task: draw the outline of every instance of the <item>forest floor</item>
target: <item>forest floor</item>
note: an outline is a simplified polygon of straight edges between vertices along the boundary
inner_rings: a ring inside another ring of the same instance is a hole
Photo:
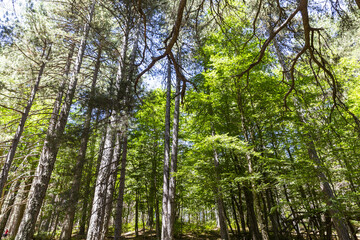
[[[178,235],[174,238],[176,239],[189,240],[194,239],[213,240],[221,239],[219,234],[218,231],[205,231],[207,232],[197,233],[189,233]],[[156,232],[154,231],[146,231],[144,236],[143,231],[139,231],[139,236],[136,237],[134,232],[125,233],[123,236],[126,237],[123,239],[128,239],[139,240],[144,239],[148,240],[152,239],[156,239]]]

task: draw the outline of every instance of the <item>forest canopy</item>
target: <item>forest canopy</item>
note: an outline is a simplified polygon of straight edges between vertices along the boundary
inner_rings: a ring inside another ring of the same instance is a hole
[[[15,240],[45,239],[83,239],[92,240],[115,239],[219,239],[280,240],[284,239],[357,240],[360,236],[360,20],[360,0],[275,0],[178,0],[174,1],[122,0],[64,0],[54,1],[32,0],[0,0],[0,235]]]

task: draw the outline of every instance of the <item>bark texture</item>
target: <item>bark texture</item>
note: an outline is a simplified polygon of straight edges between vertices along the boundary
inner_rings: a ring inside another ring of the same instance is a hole
[[[77,157],[77,161],[73,171],[74,173],[72,184],[70,191],[70,195],[68,201],[68,205],[66,211],[65,219],[64,220],[60,237],[60,240],[70,240],[71,236],[77,203],[79,198],[79,193],[81,184],[81,180],[84,166],[86,158],[85,159],[90,133],[91,133],[90,129],[91,119],[93,108],[91,104],[89,104],[85,118],[83,129],[84,129],[81,138],[79,153]],[[95,94],[95,89],[98,75],[100,67],[101,59],[102,47],[100,45],[95,66],[93,78],[89,97],[92,99]]]
[[[122,227],[123,204],[123,200],[125,188],[125,180],[126,168],[127,148],[127,135],[125,134],[123,141],[123,146],[121,164],[120,181],[119,188],[119,192],[117,200],[116,214],[115,217],[115,223],[114,240],[119,240],[121,239]]]
[[[90,28],[90,24],[94,12],[96,0],[93,0],[87,20],[84,26],[83,35],[80,45],[74,69],[71,75],[69,87],[65,98],[59,118],[54,129],[52,129],[51,122],[49,128],[44,144],[37,169],[35,174],[36,176],[32,184],[24,216],[20,225],[18,233],[15,239],[18,240],[30,240],[34,232],[36,222],[50,179],[51,174],[55,163],[57,154],[60,144],[61,137],[63,134],[67,120],[77,84],[77,76],[80,70],[86,46],[86,42]]]

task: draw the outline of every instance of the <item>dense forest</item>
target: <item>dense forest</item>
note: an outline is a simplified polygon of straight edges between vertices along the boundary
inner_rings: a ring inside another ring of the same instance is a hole
[[[25,240],[36,239],[85,239],[89,240],[118,239],[170,239],[323,240],[358,240],[360,236],[360,0],[174,0],[53,0],[0,0],[0,211],[0,232],[7,239]]]

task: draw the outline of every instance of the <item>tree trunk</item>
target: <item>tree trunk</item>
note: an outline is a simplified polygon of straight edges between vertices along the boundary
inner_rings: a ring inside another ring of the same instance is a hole
[[[92,171],[93,169],[93,165],[97,166],[98,164],[101,160],[103,154],[105,139],[106,135],[104,134],[101,139],[97,158],[96,164],[94,164],[95,155],[96,136],[93,136],[91,143],[90,154],[90,160],[87,164],[86,174],[85,179],[85,185],[83,202],[82,211],[81,217],[79,225],[79,235],[83,236],[84,235],[86,234],[86,224],[88,221],[88,216],[90,216],[90,214],[88,214],[90,210],[88,206],[91,205],[92,197],[93,199],[91,184],[93,175]],[[98,131],[99,121],[101,111],[97,111],[94,129],[94,133]],[[98,168],[96,168],[96,173],[98,170]]]
[[[0,218],[1,219],[0,224],[0,233],[3,233],[7,222],[9,218],[10,214],[14,208],[14,203],[16,199],[17,195],[19,191],[18,190],[21,182],[20,180],[16,180],[12,185],[7,196],[6,197],[5,203],[2,208],[2,212]]]
[[[106,234],[107,232],[110,219],[113,202],[115,186],[117,174],[117,170],[121,153],[121,142],[122,134],[118,131],[116,138],[116,144],[110,168],[110,176],[107,183],[107,187],[105,201],[105,209],[104,213],[102,229],[101,234],[101,238],[99,239],[105,239]]]
[[[10,219],[7,224],[7,228],[9,229],[9,234],[11,237],[15,237],[18,231],[19,226],[24,213],[25,207],[25,202],[27,198],[29,190],[30,190],[32,178],[29,178],[21,183],[24,185],[22,186],[15,202],[15,205],[13,211],[12,210],[12,215]]]
[[[14,137],[12,141],[12,143],[3,166],[0,177],[0,197],[4,196],[3,195],[4,187],[7,181],[9,171],[15,155],[17,147],[23,132],[25,125],[27,119],[34,101],[41,80],[46,64],[50,57],[51,49],[51,44],[47,52],[45,59],[45,61],[41,64],[37,79],[33,87],[28,101],[23,113],[22,114],[20,122]],[[44,49],[43,55],[45,55],[45,51]],[[45,49],[48,47],[46,46],[43,48]]]
[[[180,78],[179,75],[176,79],[176,85],[174,113],[173,128],[172,144],[171,155],[170,177],[169,184],[169,192],[168,213],[170,214],[170,218],[169,235],[170,239],[174,239],[174,229],[176,209],[175,210],[176,202],[175,198],[176,192],[176,179],[175,175],[177,171],[177,166],[178,144],[178,133],[179,129],[180,101]]]
[[[125,178],[126,170],[127,150],[127,134],[125,133],[123,141],[123,146],[122,155],[121,166],[120,179],[119,188],[119,192],[117,200],[117,204],[115,217],[114,228],[114,240],[119,240],[121,239],[122,227],[123,204],[123,200],[125,188]]]
[[[34,232],[35,224],[49,183],[51,174],[55,163],[58,150],[60,145],[61,137],[63,134],[76,88],[77,82],[77,76],[80,71],[82,61],[86,46],[86,41],[89,33],[90,23],[94,12],[96,0],[94,0],[91,6],[87,21],[84,27],[84,30],[76,61],[74,70],[72,73],[68,91],[63,104],[61,113],[60,115],[54,131],[51,130],[52,126],[48,126],[51,131],[48,131],[44,144],[42,152],[36,172],[36,177],[33,182],[30,192],[26,210],[25,211],[24,217],[20,225],[18,234],[16,236],[15,240],[30,240]]]
[[[60,237],[60,240],[70,240],[72,232],[75,213],[80,192],[81,180],[83,172],[84,165],[86,160],[85,155],[86,157],[87,146],[89,139],[91,131],[90,130],[91,119],[93,108],[91,103],[88,106],[84,123],[83,132],[81,138],[79,153],[77,157],[77,161],[74,170],[73,180],[70,191],[66,213]],[[95,93],[96,84],[101,62],[102,47],[100,44],[98,51],[91,88],[89,97],[90,101],[94,97]]]
[[[240,226],[238,220],[237,214],[235,206],[235,195],[234,197],[232,190],[231,192],[231,200],[233,215],[235,220],[237,232],[237,235],[240,236]]]
[[[116,114],[116,110],[113,110],[109,119],[109,123],[107,125],[106,136],[104,146],[104,151],[101,160],[97,176],[93,201],[90,220],[89,225],[87,236],[87,240],[101,240],[101,230],[102,226],[105,202],[106,197],[107,181],[109,177],[110,171],[110,167],[113,156],[114,145],[115,141],[115,131],[117,123],[115,118]]]
[[[254,208],[254,203],[253,194],[249,188],[250,187],[244,187],[244,192],[247,210],[248,220],[248,224],[251,237],[252,240],[260,240],[261,238],[260,232],[259,231],[258,224],[255,211]]]
[[[223,199],[222,192],[220,184],[221,177],[220,176],[220,168],[219,164],[218,155],[216,150],[214,147],[213,152],[215,172],[216,183],[215,190],[215,194],[219,219],[220,231],[221,239],[227,240],[229,239],[228,228],[227,230],[226,220],[224,212],[225,210],[223,204]],[[213,135],[214,137],[215,133],[212,126],[212,137]]]
[[[239,203],[238,202],[237,207],[239,212],[241,223],[242,230],[245,234],[246,230],[245,223],[244,211],[242,197],[242,191],[240,187],[240,185],[238,182],[237,187],[238,191]],[[236,198],[234,198],[236,204]]]
[[[170,149],[170,113],[171,91],[171,72],[170,61],[168,62],[167,83],[167,91],[166,106],[165,125],[164,152],[164,156],[163,179],[163,187],[162,210],[162,225],[161,240],[172,240],[170,235],[170,213],[168,212],[169,194],[169,181]]]
[[[138,237],[139,235],[138,224],[139,216],[138,218],[139,212],[139,201],[138,190],[136,190],[135,196],[136,194],[135,201],[135,228],[134,226],[135,230],[135,236]]]

